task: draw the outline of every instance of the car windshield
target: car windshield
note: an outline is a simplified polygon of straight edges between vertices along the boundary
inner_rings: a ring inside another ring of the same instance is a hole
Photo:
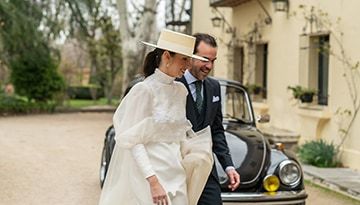
[[[232,120],[239,121],[243,123],[252,123],[253,119],[252,120],[251,108],[249,104],[249,100],[243,88],[236,86],[226,85],[222,85],[221,87],[222,99],[222,106],[223,118],[226,120]]]

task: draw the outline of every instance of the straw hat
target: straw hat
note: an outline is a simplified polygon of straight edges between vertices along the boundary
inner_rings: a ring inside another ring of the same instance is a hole
[[[195,37],[180,33],[172,31],[167,29],[163,29],[160,34],[159,38],[156,45],[146,42],[141,41],[143,44],[157,48],[158,48],[181,54],[197,59],[204,61],[208,61],[208,59],[193,54],[195,43],[196,38]]]

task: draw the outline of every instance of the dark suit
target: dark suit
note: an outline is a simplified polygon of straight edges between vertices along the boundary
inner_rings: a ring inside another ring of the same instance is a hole
[[[211,78],[207,77],[203,82],[203,93],[204,97],[203,102],[204,102],[202,112],[200,113],[198,112],[193,98],[190,91],[189,86],[184,76],[179,79],[187,88],[189,92],[187,97],[186,110],[186,115],[193,125],[193,129],[195,132],[204,128],[210,124],[211,129],[213,145],[213,151],[216,155],[220,163],[224,169],[229,166],[233,166],[233,165],[225,137],[222,122],[221,97],[220,90],[220,86],[219,82]],[[206,185],[198,203],[200,205],[215,205],[222,204],[220,195],[221,191],[218,177],[215,165],[215,163],[209,177]]]

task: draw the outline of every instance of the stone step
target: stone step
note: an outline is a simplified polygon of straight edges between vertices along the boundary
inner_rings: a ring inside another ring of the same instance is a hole
[[[301,135],[297,133],[292,131],[275,127],[271,126],[269,127],[263,127],[259,128],[260,130],[269,141],[275,143],[283,143],[285,146],[285,148],[295,151],[297,147],[297,146],[300,136]]]

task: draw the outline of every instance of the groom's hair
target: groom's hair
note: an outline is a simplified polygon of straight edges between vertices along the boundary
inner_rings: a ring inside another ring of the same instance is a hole
[[[192,35],[196,38],[195,44],[194,53],[197,53],[198,52],[197,48],[201,41],[202,41],[207,44],[211,46],[212,47],[216,48],[217,46],[216,39],[212,36],[208,34],[204,33],[196,33]]]

